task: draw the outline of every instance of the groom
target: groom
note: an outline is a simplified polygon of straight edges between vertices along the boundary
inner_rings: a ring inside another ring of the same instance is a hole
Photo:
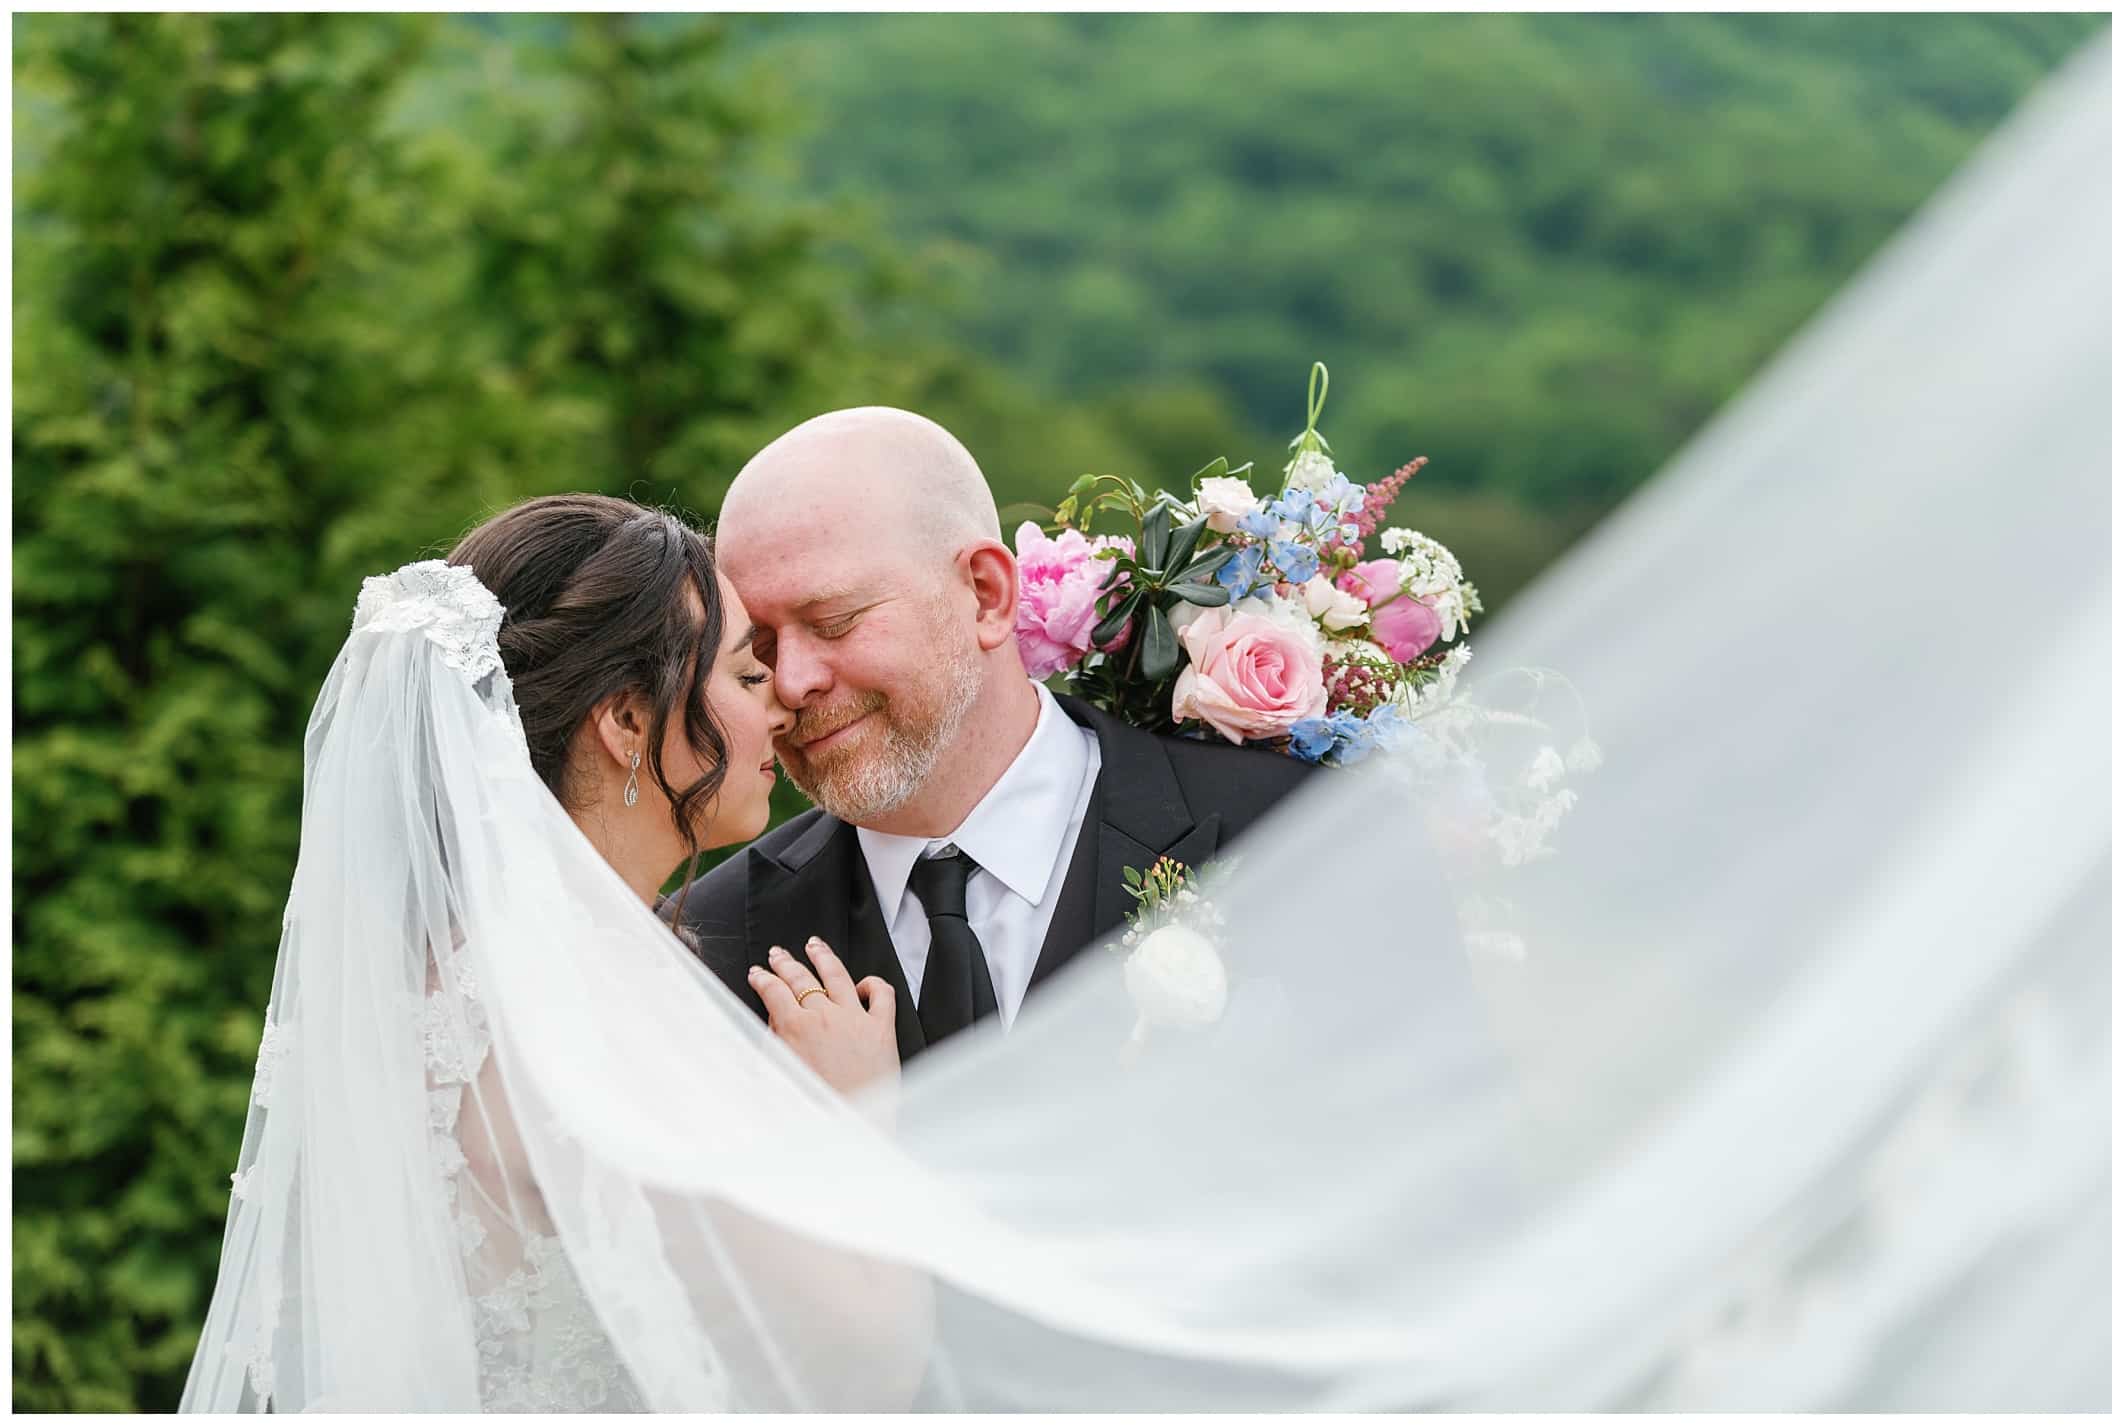
[[[1129,905],[1123,874],[1165,856],[1198,867],[1299,784],[1305,765],[1257,750],[1151,735],[1029,679],[1014,636],[1020,578],[984,477],[968,451],[942,427],[913,413],[875,406],[827,413],[792,429],[742,469],[721,508],[717,557],[756,625],[756,642],[795,725],[775,749],[790,777],[817,805],[692,884],[683,905],[706,962],[741,997],[761,1009],[745,975],[776,944],[794,951],[816,934],[838,951],[854,980],[876,974],[894,985],[902,1062],[990,1014],[1010,1025],[1033,987],[1122,922]]]

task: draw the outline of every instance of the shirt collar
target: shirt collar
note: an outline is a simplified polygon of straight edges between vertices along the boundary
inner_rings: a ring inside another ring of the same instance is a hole
[[[857,827],[857,836],[888,920],[903,896],[916,859],[948,843],[958,846],[1024,902],[1037,907],[1042,902],[1073,814],[1089,755],[1082,732],[1044,686],[1034,683],[1040,708],[1034,732],[1005,772],[950,835],[938,838],[906,836]]]

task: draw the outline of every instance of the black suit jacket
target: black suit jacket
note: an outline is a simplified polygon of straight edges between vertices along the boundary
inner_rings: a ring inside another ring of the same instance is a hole
[[[1119,926],[1130,908],[1123,869],[1145,870],[1162,855],[1198,867],[1300,784],[1313,769],[1293,758],[1227,744],[1159,736],[1132,727],[1074,698],[1059,696],[1064,713],[1097,737],[1101,765],[1064,886],[1030,982],[1034,987],[1072,957]],[[685,893],[682,913],[705,963],[760,1015],[765,1009],[745,979],[750,965],[764,965],[769,946],[780,945],[801,957],[806,938],[816,934],[835,949],[857,981],[874,974],[891,983],[896,991],[898,1044],[904,1063],[927,1045],[852,825],[814,808],[767,834],[693,883]]]

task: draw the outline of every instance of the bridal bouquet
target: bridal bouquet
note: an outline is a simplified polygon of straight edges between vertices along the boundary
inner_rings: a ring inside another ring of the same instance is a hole
[[[1047,530],[1028,520],[1015,532],[1021,582],[1016,632],[1029,672],[1137,726],[1272,748],[1309,762],[1343,766],[1399,742],[1417,720],[1447,700],[1471,653],[1463,636],[1482,604],[1450,549],[1412,528],[1377,529],[1388,506],[1426,461],[1419,457],[1379,481],[1359,486],[1340,471],[1318,424],[1327,389],[1327,370],[1315,362],[1309,385],[1307,423],[1273,493],[1257,492],[1244,465],[1234,469],[1221,457],[1195,474],[1187,501],[1116,475],[1084,475],[1071,486]],[[1132,533],[1091,535],[1086,527],[1101,513],[1120,514]]]

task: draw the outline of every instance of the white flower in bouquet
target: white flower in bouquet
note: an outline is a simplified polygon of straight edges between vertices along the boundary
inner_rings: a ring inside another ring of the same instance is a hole
[[[1470,625],[1469,610],[1463,586],[1441,595],[1432,603],[1433,610],[1439,615],[1441,623],[1441,638],[1450,640],[1467,631]]]
[[[1303,586],[1301,593],[1307,613],[1325,629],[1332,632],[1346,631],[1364,624],[1369,616],[1368,606],[1362,599],[1337,587],[1324,575],[1316,575]]]
[[[1287,466],[1285,484],[1287,489],[1305,489],[1317,492],[1327,485],[1338,473],[1331,458],[1317,450],[1304,450],[1295,456]]]
[[[1465,579],[1457,557],[1439,541],[1411,529],[1395,528],[1380,535],[1380,546],[1398,559],[1406,593],[1419,598],[1457,592]]]
[[[1253,614],[1301,634],[1315,655],[1325,654],[1325,643],[1319,625],[1300,600],[1265,591],[1227,606],[1232,615]],[[1198,606],[1183,604],[1168,612],[1168,618],[1177,633],[1182,633],[1199,618],[1212,611]]]
[[[1302,603],[1267,590],[1227,606],[1206,607],[1183,602],[1166,611],[1166,617],[1176,634],[1184,634],[1191,625],[1205,615],[1227,608],[1232,615],[1255,614],[1280,625],[1304,631],[1317,653],[1320,643],[1319,629]]]
[[[1522,865],[1549,855],[1553,851],[1548,841],[1577,801],[1577,793],[1566,788],[1544,799],[1525,815],[1500,815],[1489,830],[1502,864],[1508,867]]]
[[[1224,1013],[1229,991],[1225,967],[1213,943],[1199,932],[1184,925],[1168,924],[1143,935],[1123,964],[1124,982],[1143,1025],[1197,1026],[1215,1023]]]
[[[1553,746],[1543,745],[1524,775],[1524,779],[1528,787],[1538,792],[1545,791],[1564,777],[1566,770],[1564,759]]]
[[[1182,601],[1166,611],[1165,616],[1176,635],[1184,635],[1190,625],[1198,619],[1211,612],[1209,608]]]
[[[1225,476],[1205,479],[1198,488],[1196,496],[1196,513],[1208,517],[1208,528],[1220,534],[1231,534],[1237,530],[1239,519],[1255,510],[1260,502],[1246,480],[1239,477]]]

